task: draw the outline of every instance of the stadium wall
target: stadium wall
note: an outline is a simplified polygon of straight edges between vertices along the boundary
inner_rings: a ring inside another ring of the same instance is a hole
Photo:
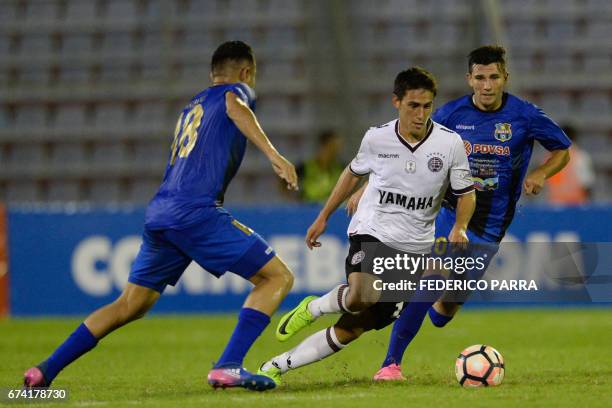
[[[0,264],[10,258],[9,274],[0,275],[0,313],[10,298],[10,312],[11,316],[82,315],[114,299],[125,285],[131,264],[139,248],[144,214],[143,208],[120,208],[100,210],[88,210],[65,207],[13,208],[7,211],[8,227],[8,251],[2,251],[2,215],[0,211]],[[347,251],[346,228],[350,219],[340,211],[330,220],[322,247],[310,252],[303,243],[304,233],[318,212],[318,208],[304,206],[276,208],[242,208],[230,209],[235,217],[264,236],[293,270],[296,276],[294,288],[284,306],[295,304],[304,294],[322,293],[344,279],[344,261]],[[612,219],[612,207],[591,207],[555,210],[550,208],[522,207],[518,211],[507,238],[522,242],[612,242],[612,234],[606,221]],[[217,280],[193,263],[174,289],[169,287],[155,308],[155,312],[177,313],[222,312],[236,310],[241,306],[250,284],[234,275]],[[1,291],[8,281],[10,294]]]

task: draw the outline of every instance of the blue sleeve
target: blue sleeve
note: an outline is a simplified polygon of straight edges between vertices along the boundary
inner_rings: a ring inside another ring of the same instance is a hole
[[[448,106],[450,105],[448,103],[435,110],[431,117],[432,120],[452,130],[452,124],[449,123],[450,114],[452,113],[452,107]]]
[[[247,85],[243,83],[237,83],[232,85],[231,91],[237,95],[248,105],[253,109],[255,104],[255,94],[252,88]]]
[[[551,119],[537,106],[529,104],[531,113],[530,116],[530,136],[536,140],[545,148],[550,151],[555,150],[564,150],[569,148],[572,142],[559,126],[558,124]]]

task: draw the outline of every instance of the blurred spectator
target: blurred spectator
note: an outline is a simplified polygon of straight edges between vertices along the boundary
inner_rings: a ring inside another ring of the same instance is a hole
[[[334,130],[327,130],[319,133],[317,151],[314,157],[297,165],[297,171],[299,179],[301,185],[300,189],[302,201],[316,203],[324,203],[330,194],[345,166],[339,158],[339,154],[342,143],[341,137]]]
[[[591,200],[592,190],[595,180],[595,174],[590,154],[579,147],[576,131],[571,125],[565,125],[563,130],[573,142],[570,148],[570,161],[566,167],[560,172],[548,180],[548,200],[551,204],[560,205],[579,205],[587,203]]]

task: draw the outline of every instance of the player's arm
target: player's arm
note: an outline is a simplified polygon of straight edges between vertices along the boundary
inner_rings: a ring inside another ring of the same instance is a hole
[[[546,180],[559,172],[567,165],[570,159],[569,149],[560,149],[551,151],[551,155],[547,161],[535,169],[526,176],[523,187],[527,195],[535,195],[539,193],[544,186]]]
[[[350,195],[355,189],[359,183],[362,176],[355,175],[348,167],[344,169],[323,208],[320,212],[317,218],[310,227],[307,232],[305,241],[309,249],[321,246],[317,239],[322,235],[326,228],[327,221],[333,213]]]
[[[456,220],[448,238],[450,242],[461,244],[464,244],[468,242],[467,233],[467,228],[470,221],[475,210],[476,204],[476,196],[475,191],[472,190],[469,192],[458,196],[456,208]]]
[[[348,200],[346,206],[346,210],[348,215],[350,216],[354,215],[357,210],[360,200],[368,184],[367,180],[358,190],[354,192]]]
[[[449,234],[448,238],[450,242],[464,246],[468,243],[467,228],[476,207],[476,195],[474,189],[473,181],[469,164],[463,143],[458,134],[453,149],[450,173],[450,183],[451,193],[457,196],[456,215],[455,223]]]
[[[298,190],[298,184],[296,172],[293,164],[286,159],[277,151],[262,129],[253,112],[245,102],[238,96],[231,91],[226,93],[225,97],[227,114],[237,127],[257,148],[263,152],[270,161],[275,172],[279,177],[287,182],[287,187],[294,190]]]

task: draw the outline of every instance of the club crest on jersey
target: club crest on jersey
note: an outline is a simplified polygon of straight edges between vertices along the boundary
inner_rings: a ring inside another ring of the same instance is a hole
[[[414,174],[416,171],[416,161],[412,160],[408,160],[406,163],[406,168],[405,168],[408,173]]]
[[[428,163],[428,167],[431,172],[438,172],[442,170],[443,166],[444,165],[442,160],[438,157],[433,157],[429,159]]]
[[[495,139],[496,139],[502,142],[506,142],[512,138],[512,134],[511,125],[510,123],[496,123],[495,126],[495,130],[494,135]]]
[[[362,262],[365,257],[365,253],[362,249],[354,254],[351,260],[351,265],[356,265]]]

